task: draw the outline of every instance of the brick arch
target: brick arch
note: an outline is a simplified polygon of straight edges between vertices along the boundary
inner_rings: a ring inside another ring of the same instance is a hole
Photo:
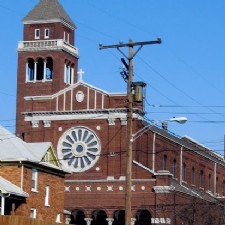
[[[86,225],[86,221],[83,219],[86,217],[84,211],[85,210],[79,209],[74,209],[76,210],[72,210],[71,215],[71,222],[70,222],[71,224],[82,225]]]
[[[107,221],[106,218],[107,220],[107,215],[106,210],[102,209],[97,209],[93,211],[92,214],[92,219],[93,219],[91,223],[91,225],[108,225]]]
[[[125,223],[125,210],[123,209],[119,209],[121,210],[116,210],[114,213],[113,220],[114,218],[113,225],[124,225]]]
[[[48,58],[52,58],[53,60],[53,62],[56,58],[57,57],[51,54],[50,54],[46,56],[45,57],[44,59],[46,60]]]
[[[71,63],[71,61],[67,59],[65,59],[64,63],[68,65],[72,64]]]
[[[136,220],[135,225],[141,224],[142,225],[147,225],[151,224],[151,219],[152,217],[150,211],[146,209],[141,209],[137,211],[136,216]]]

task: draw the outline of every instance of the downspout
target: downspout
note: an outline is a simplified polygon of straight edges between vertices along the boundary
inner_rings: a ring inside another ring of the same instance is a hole
[[[214,167],[214,194],[216,194],[217,189],[216,191],[217,188],[217,184],[218,186],[217,181],[217,175],[216,177],[217,171],[217,165],[215,162]]]
[[[156,133],[153,134],[153,139],[152,154],[152,170],[154,174],[155,171],[155,147]]]
[[[182,172],[183,157],[183,146],[181,146],[180,157],[180,183],[182,186],[182,174],[183,170]]]
[[[21,169],[21,190],[23,190],[24,182],[24,166],[22,163]],[[21,163],[23,162],[19,162]]]

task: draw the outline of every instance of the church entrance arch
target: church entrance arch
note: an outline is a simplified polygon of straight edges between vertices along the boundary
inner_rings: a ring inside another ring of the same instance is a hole
[[[84,220],[85,216],[84,212],[81,210],[73,210],[71,213],[71,219],[70,224],[82,225],[86,225],[86,221]]]
[[[116,211],[115,211],[114,216],[113,220],[114,218],[113,225],[125,225],[125,210],[118,210]]]
[[[147,225],[151,224],[151,213],[147,210],[138,210],[136,216],[136,220],[135,225]]]
[[[107,215],[105,211],[103,210],[95,210],[92,215],[92,219],[93,219],[91,223],[91,225],[108,225],[107,221],[106,218],[107,220]]]

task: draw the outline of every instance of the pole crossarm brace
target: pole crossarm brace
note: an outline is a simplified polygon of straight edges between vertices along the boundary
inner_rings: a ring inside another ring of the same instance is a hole
[[[131,41],[133,40],[129,40],[129,43],[123,43],[115,45],[105,45],[99,44],[99,49],[102,50],[102,49],[115,48],[126,58],[129,60],[133,59],[135,56],[141,49],[144,45],[159,44],[161,44],[162,43],[161,38],[157,38],[156,40],[152,41],[136,42]],[[123,53],[123,51],[119,48],[126,47],[133,48],[134,46],[138,46],[140,47],[136,50],[137,51],[133,53],[132,56],[127,57],[125,53]]]

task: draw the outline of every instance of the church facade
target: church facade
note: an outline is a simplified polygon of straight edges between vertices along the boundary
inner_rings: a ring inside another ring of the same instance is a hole
[[[123,225],[125,220],[126,168],[127,93],[110,93],[86,83],[82,79],[82,71],[78,70],[79,50],[74,46],[76,26],[57,0],[41,0],[28,14],[23,20],[24,28],[23,40],[18,43],[18,64],[16,134],[26,142],[52,142],[62,166],[73,172],[65,178],[65,210],[71,213],[69,220],[71,224],[84,225]],[[212,224],[223,224],[225,185],[225,161],[222,157],[187,137],[179,138],[144,121],[144,107],[142,102],[133,102],[133,134],[147,126],[149,128],[133,141],[133,149],[131,199],[131,224],[190,224],[187,220],[200,224],[213,220]],[[203,218],[202,214],[208,215]]]

